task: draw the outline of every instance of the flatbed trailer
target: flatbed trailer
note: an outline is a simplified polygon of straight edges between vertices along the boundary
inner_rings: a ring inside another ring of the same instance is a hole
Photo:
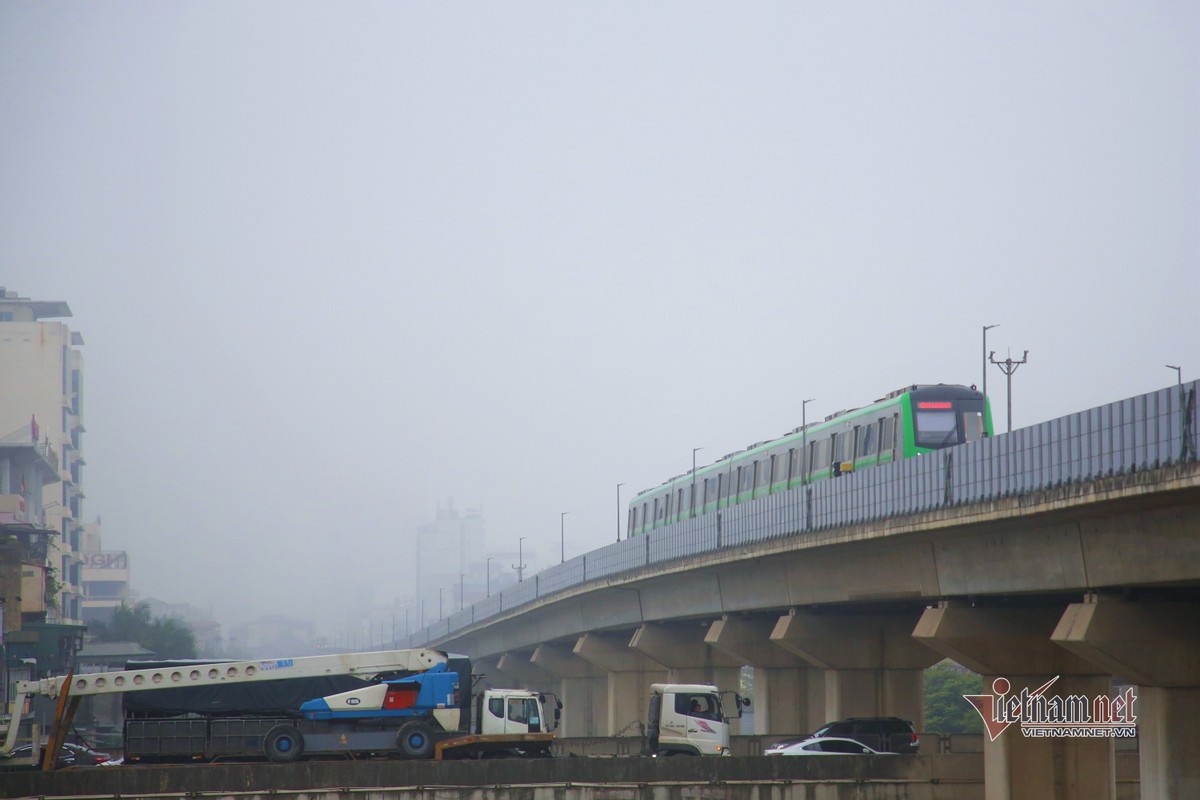
[[[551,733],[530,733],[526,734],[487,735],[478,734],[456,737],[438,742],[435,746],[434,759],[438,761],[468,758],[499,758],[512,756],[525,757],[550,757],[555,735]]]

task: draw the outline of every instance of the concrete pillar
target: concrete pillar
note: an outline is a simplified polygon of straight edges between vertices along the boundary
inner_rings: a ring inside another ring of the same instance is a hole
[[[1168,800],[1172,798],[1200,798],[1200,735],[1197,731],[1197,722],[1200,718],[1200,688],[1166,688],[1139,686],[1138,691],[1138,714],[1140,786],[1142,800]]]
[[[984,677],[984,700],[1002,702],[996,695],[1011,697],[1025,688],[1036,689],[1057,677],[1044,696],[1053,697],[1110,695],[1112,682],[1107,671],[1098,668],[1050,640],[1064,609],[1060,607],[1028,608],[976,608],[945,604],[925,611],[912,636]],[[1112,800],[1116,797],[1114,744],[1111,739],[1026,737],[1014,724],[984,739],[985,800]]]
[[[854,716],[896,716],[911,721],[918,732],[923,728],[924,669],[942,659],[938,653],[911,638],[919,613],[867,615],[797,611],[779,618],[770,637],[773,642],[825,671],[824,721],[829,721]]]
[[[573,654],[604,671],[607,679],[607,706],[602,736],[637,735],[644,726],[651,683],[667,682],[667,672],[661,665],[629,647],[630,634],[592,632],[579,637],[573,649]]]
[[[1138,729],[1141,794],[1142,799],[1200,797],[1200,698],[1200,604],[1183,602],[1133,601],[1107,596],[1092,597],[1068,607],[1052,635],[1052,640],[1069,651],[1096,664],[1128,683],[1137,685],[1134,707]]]
[[[561,687],[560,699],[563,704],[560,737],[595,737],[607,735],[608,681],[604,671],[575,655],[568,646],[553,644],[541,644],[532,652],[531,663],[559,679]]]
[[[747,618],[726,616],[710,624],[704,640],[708,645],[725,653],[735,660],[754,667],[754,686],[751,708],[753,712],[754,734],[798,734],[813,731],[824,723],[824,672],[769,639],[778,618]]]

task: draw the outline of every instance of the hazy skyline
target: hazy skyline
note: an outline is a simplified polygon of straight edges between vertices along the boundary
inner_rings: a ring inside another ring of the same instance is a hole
[[[562,518],[567,559],[615,539],[617,502],[689,469],[694,446],[699,464],[799,426],[803,398],[811,421],[910,383],[980,383],[982,325],[997,356],[1030,354],[1013,379],[1015,428],[1162,387],[1200,373],[1200,8],[1191,3],[629,3],[421,4],[277,2],[7,2],[0,4],[0,284],[29,298],[68,301],[85,354],[85,520],[103,516],[106,548],[127,550],[142,594],[208,608],[226,625],[271,612],[334,620],[367,592],[381,602],[411,594],[413,533],[448,498],[483,509],[490,549],[512,551],[522,535],[546,564],[557,563]],[[999,430],[1004,426],[1004,376],[993,367],[988,379]]]

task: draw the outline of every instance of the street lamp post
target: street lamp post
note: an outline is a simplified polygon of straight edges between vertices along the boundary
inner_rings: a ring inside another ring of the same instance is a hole
[[[460,599],[459,608],[460,612],[464,609],[464,586],[465,574],[460,572],[460,592],[459,601]]]
[[[982,392],[986,398],[987,392],[987,374],[986,369],[988,360],[987,339],[987,331],[1001,325],[995,324],[992,325],[984,325],[982,328],[983,350],[982,363]]]
[[[486,571],[486,593],[489,598],[490,596],[490,563],[493,557],[487,556],[485,567]]]
[[[443,609],[443,601],[444,587],[439,587],[439,622],[443,617],[444,614]]]
[[[694,447],[692,450],[692,474],[690,502],[690,516],[695,517],[696,495],[696,453],[700,450],[705,449],[702,447]]]
[[[1177,372],[1177,381],[1178,385],[1182,386],[1182,371],[1181,366],[1177,366],[1166,364],[1166,368],[1174,370]]]
[[[523,572],[526,566],[523,561],[523,548],[522,550],[523,541],[528,537],[519,537],[518,565],[513,565],[513,567],[517,573],[519,583],[523,581]]]
[[[616,539],[618,543],[621,539],[620,533],[621,527],[621,512],[620,493],[621,487],[625,484],[621,483],[616,483],[616,496],[617,500],[616,505],[616,524],[617,528]]]
[[[565,516],[570,512],[561,512],[560,517],[560,563],[565,563]]]
[[[809,458],[807,450],[807,434],[806,411],[807,404],[816,400],[810,398],[802,401],[802,459],[803,463],[802,476],[802,484],[808,484]]]

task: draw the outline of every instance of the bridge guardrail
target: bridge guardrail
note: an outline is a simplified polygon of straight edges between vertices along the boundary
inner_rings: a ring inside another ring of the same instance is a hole
[[[1198,412],[1196,398],[1200,381],[1193,381],[1080,412],[987,439],[778,492],[713,513],[674,523],[645,535],[610,544],[550,568],[408,636],[407,647],[419,647],[483,620],[584,583],[703,553],[766,540],[942,508],[1008,498],[1105,477],[1123,475],[1197,459]]]

